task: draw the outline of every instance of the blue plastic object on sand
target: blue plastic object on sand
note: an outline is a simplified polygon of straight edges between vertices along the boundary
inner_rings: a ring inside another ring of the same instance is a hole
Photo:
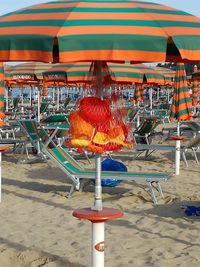
[[[188,216],[200,216],[200,207],[185,205],[184,205],[181,207],[185,209],[185,214]]]
[[[118,161],[111,159],[108,158],[102,161],[102,171],[114,171],[127,172],[128,170],[126,166],[122,163]],[[110,187],[114,187],[118,185],[121,181],[122,180],[115,179],[111,178],[113,179],[102,179],[102,183],[101,181],[102,186]]]

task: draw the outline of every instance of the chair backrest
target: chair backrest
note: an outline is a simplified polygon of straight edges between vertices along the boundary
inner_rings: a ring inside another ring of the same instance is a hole
[[[47,109],[49,105],[49,100],[48,102],[46,101],[45,101],[41,103],[40,108],[40,112],[41,114],[45,112],[46,112]]]
[[[72,175],[81,172],[85,171],[84,170],[80,164],[68,153],[62,148],[57,146],[58,147],[48,148],[43,147],[42,149],[46,149],[49,154],[59,163]]]
[[[144,119],[144,120],[140,126],[135,130],[135,133],[142,135],[151,133],[157,126],[159,124],[159,120],[154,118],[147,118],[149,119]]]
[[[29,137],[31,141],[38,141],[40,138],[36,123],[36,121],[34,120],[18,120],[18,122],[23,132]]]
[[[199,134],[194,138],[192,138],[190,142],[185,146],[188,148],[194,148],[199,146],[200,142],[200,134]]]

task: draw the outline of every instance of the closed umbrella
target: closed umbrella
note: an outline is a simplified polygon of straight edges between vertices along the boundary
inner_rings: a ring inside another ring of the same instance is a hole
[[[180,129],[179,122],[182,121],[190,120],[193,118],[192,109],[192,102],[190,97],[188,88],[187,83],[185,68],[183,63],[177,63],[175,76],[174,89],[174,93],[172,101],[171,109],[170,114],[170,120],[173,120],[174,118],[178,121],[177,128],[177,136],[180,136]],[[175,174],[179,176],[180,168],[180,142],[181,138],[177,137],[176,140],[175,164]]]

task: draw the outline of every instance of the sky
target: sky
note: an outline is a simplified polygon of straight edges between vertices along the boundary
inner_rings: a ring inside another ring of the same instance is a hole
[[[166,5],[177,8],[177,9],[185,11],[189,13],[197,16],[200,17],[200,0],[145,0],[149,2],[153,2]],[[6,14],[7,13],[24,7],[33,5],[50,1],[51,0],[0,0],[0,15]]]

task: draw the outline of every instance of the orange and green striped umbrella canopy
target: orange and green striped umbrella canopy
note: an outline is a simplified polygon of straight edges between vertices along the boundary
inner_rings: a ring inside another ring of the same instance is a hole
[[[183,63],[177,63],[175,76],[174,89],[174,93],[172,101],[170,116],[170,119],[176,118],[179,121],[192,119],[193,115],[192,114],[192,102],[190,97],[188,88],[187,83],[185,68]]]
[[[151,83],[155,83],[163,85],[164,83],[164,76],[157,72],[153,69],[143,64],[119,64],[110,63],[108,66],[108,70],[110,71],[111,79],[113,78],[115,83],[132,83],[130,84],[139,83],[144,83],[142,82]],[[64,77],[62,77],[66,75],[67,83],[81,83],[81,82],[85,83],[89,82],[90,70],[91,64],[87,63],[83,63],[75,62],[77,63],[61,64],[55,64],[52,68],[47,70],[48,71],[43,72],[44,79],[47,81],[63,81]]]
[[[174,80],[175,74],[175,70],[169,69],[170,68],[159,67],[155,67],[154,69],[161,74],[164,75],[165,79],[165,85],[172,85]]]
[[[23,82],[23,81],[26,82],[32,81],[39,80],[43,79],[42,72],[52,67],[52,64],[47,63],[35,62],[29,62],[27,63],[23,63],[11,66],[8,67],[10,68],[6,71],[6,75],[8,78],[8,80],[10,80],[18,82],[18,81]]]
[[[82,83],[87,82],[91,64],[86,62],[87,63],[81,62],[76,62],[72,63],[67,63],[55,64],[49,69],[45,71],[43,71],[43,76],[46,83],[46,84],[50,84],[53,82],[78,83]]]
[[[190,61],[199,60],[200,48],[200,18],[179,10],[159,4],[148,2],[129,0],[86,0],[78,1],[64,0],[45,3],[27,7],[0,17],[0,61],[30,61],[53,62],[67,63],[73,61],[94,61],[98,60],[113,61],[149,62],[184,61]]]
[[[113,74],[114,75],[117,82],[122,83],[128,82],[133,84],[136,83],[153,83],[157,84],[164,85],[164,76],[153,69],[143,64],[127,64],[129,63],[123,64],[114,64],[109,63],[108,66],[110,70]]]

